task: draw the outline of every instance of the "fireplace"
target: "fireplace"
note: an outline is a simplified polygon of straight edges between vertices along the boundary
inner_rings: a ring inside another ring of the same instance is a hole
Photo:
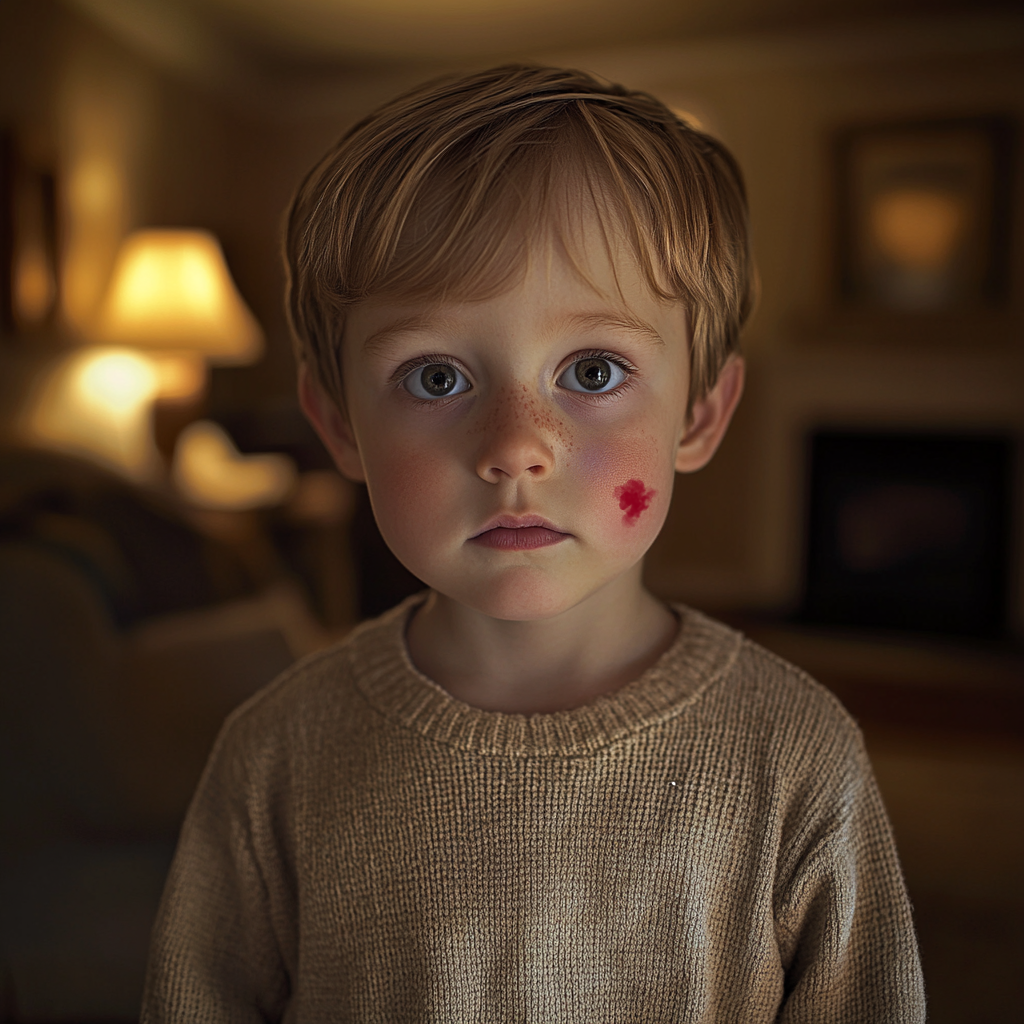
[[[809,447],[809,495],[805,553],[804,594],[800,617],[804,621],[829,625],[986,637],[1001,636],[1008,627],[1014,463],[1013,443],[1008,436],[822,429],[811,435]]]

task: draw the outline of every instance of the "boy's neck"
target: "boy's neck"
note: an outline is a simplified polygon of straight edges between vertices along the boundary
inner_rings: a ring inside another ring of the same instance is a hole
[[[525,714],[549,713],[579,707],[615,690],[641,675],[672,644],[679,626],[674,614],[641,586],[639,565],[574,607],[552,618],[524,621],[497,620],[433,592],[410,622],[407,641],[415,666],[455,698],[483,710]]]

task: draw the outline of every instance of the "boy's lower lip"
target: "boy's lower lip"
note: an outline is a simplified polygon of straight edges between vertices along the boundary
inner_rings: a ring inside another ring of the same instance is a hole
[[[503,550],[528,550],[556,544],[567,539],[571,535],[543,527],[533,527],[511,528],[496,527],[471,538],[472,543],[487,547]]]

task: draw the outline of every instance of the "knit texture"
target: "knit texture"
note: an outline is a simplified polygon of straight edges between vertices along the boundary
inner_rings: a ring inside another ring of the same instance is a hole
[[[924,998],[914,932],[893,841],[857,728],[834,698],[804,674],[721,624],[682,606],[675,644],[645,674],[615,693],[572,711],[529,716],[480,711],[455,700],[412,667],[404,641],[405,625],[420,596],[360,628],[342,644],[304,660],[237,710],[221,732],[187,817],[156,924],[142,1012],[142,1022],[537,1022],[593,1024],[644,1022],[887,1024],[924,1021]]]

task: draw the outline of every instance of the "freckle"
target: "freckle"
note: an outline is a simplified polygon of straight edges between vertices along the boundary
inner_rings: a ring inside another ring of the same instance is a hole
[[[640,516],[649,506],[656,493],[654,490],[647,490],[643,482],[637,479],[630,479],[625,484],[614,489],[614,496],[619,500],[619,507],[626,513],[623,517],[623,524],[630,526],[635,525]]]

